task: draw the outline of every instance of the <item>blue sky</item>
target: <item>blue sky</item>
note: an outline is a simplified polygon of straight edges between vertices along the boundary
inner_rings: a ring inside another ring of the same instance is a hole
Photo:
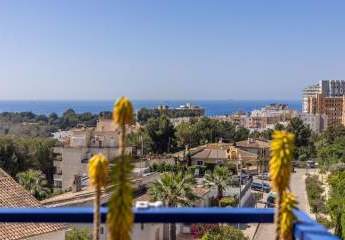
[[[5,0],[0,2],[0,99],[114,99],[121,95],[126,95],[134,99],[300,99],[302,88],[321,79],[345,79],[345,1],[256,1],[225,1],[181,0],[167,1],[161,0],[85,1],[25,1]]]

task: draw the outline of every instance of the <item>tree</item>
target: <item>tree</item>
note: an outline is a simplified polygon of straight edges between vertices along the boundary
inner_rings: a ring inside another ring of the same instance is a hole
[[[217,199],[220,200],[224,197],[223,196],[224,191],[226,188],[231,182],[231,174],[229,170],[225,167],[220,166],[216,166],[213,171],[214,172],[210,172],[210,171],[205,174],[205,181],[206,185],[210,186],[215,186],[217,189]]]
[[[31,169],[27,171],[17,174],[17,178],[18,182],[36,198],[39,200],[41,200],[49,196],[50,190],[45,186],[47,186],[47,182],[45,177],[42,173],[41,171],[33,170]]]
[[[341,239],[345,239],[345,182],[345,172],[343,171],[341,172],[333,173],[333,174],[329,176],[328,182],[330,187],[330,193],[329,198],[327,202],[327,208],[329,213],[331,217],[332,223],[335,229],[335,234],[341,238]]]
[[[242,140],[247,139],[249,135],[249,130],[245,128],[239,127],[234,124],[230,122],[226,122],[208,118],[204,117],[189,123],[182,123],[176,127],[176,134],[178,146],[183,149],[187,144],[191,147],[195,147],[201,144],[217,142],[221,139],[225,142],[234,142]]]
[[[154,181],[149,188],[149,193],[154,201],[162,201],[165,206],[170,207],[187,206],[191,206],[197,197],[193,192],[193,187],[195,184],[195,180],[193,176],[188,174],[184,175],[184,174],[180,172],[178,173],[164,173],[159,180]],[[171,223],[170,228],[170,240],[176,240],[176,225]]]
[[[343,124],[339,124],[337,125],[328,127],[322,134],[321,136],[321,140],[322,138],[326,144],[330,144],[334,143],[335,140],[340,137],[344,137],[345,135],[345,126],[341,125]]]
[[[202,240],[221,240],[225,239],[238,240],[247,240],[242,231],[230,225],[225,225],[227,226],[219,226],[218,228],[214,228],[206,233],[206,235],[205,233],[201,239]]]
[[[153,118],[149,119],[145,127],[146,127],[147,132],[150,137],[152,141],[152,148],[154,152],[158,153],[169,152],[167,151],[171,149],[171,147],[174,143],[175,139],[175,130],[169,119],[164,115],[163,115],[159,118]]]
[[[73,228],[73,229],[67,232],[66,235],[66,240],[91,240],[91,235],[88,229],[86,228],[79,229],[75,228]]]
[[[148,133],[147,129],[145,128],[141,128],[139,131],[130,133],[127,137],[128,144],[131,146],[136,146],[140,151],[143,143],[143,150],[145,152],[140,154],[146,154],[152,152],[152,147],[154,143]]]
[[[345,163],[345,137],[337,137],[332,144],[324,144],[320,145],[317,150],[317,157],[319,164],[323,167],[327,169],[332,165],[339,163]]]
[[[160,114],[157,108],[157,111],[156,109],[150,110],[146,108],[141,108],[137,113],[137,119],[139,123],[144,124],[151,118],[159,118]]]
[[[292,118],[289,123],[287,127],[287,130],[295,135],[295,150],[294,155],[296,160],[297,159],[302,155],[301,150],[302,152],[303,150],[303,154],[307,154],[300,160],[311,158],[314,152],[314,151],[313,147],[309,147],[314,144],[311,141],[311,130],[308,126],[304,125],[303,121],[301,119],[297,118]],[[300,149],[304,147],[304,149],[302,150]]]
[[[177,143],[180,148],[183,148],[188,145],[190,147],[195,147],[195,146],[199,145],[199,141],[200,137],[197,134],[197,132],[195,128],[195,125],[190,123],[180,123],[176,128],[176,133]]]
[[[278,131],[285,130],[285,126],[283,124],[279,123],[277,123],[276,125],[275,123],[274,130],[280,130]]]

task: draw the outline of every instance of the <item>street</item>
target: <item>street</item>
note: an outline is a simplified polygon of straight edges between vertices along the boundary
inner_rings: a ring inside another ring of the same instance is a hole
[[[301,210],[306,211],[307,209],[307,200],[305,184],[305,176],[306,170],[304,169],[296,169],[295,168],[296,172],[292,174],[290,184],[291,190],[297,197],[298,202],[298,206]],[[256,240],[274,240],[275,238],[275,228],[274,224],[260,224],[258,228],[257,232],[254,238]],[[310,168],[308,171],[311,172]]]

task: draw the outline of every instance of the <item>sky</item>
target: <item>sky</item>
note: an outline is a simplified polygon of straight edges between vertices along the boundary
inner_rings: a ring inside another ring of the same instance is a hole
[[[267,0],[237,1],[176,0],[170,1],[152,0],[94,1],[81,0],[37,1],[1,0],[0,5],[0,100],[94,100],[113,99],[124,94],[133,99],[292,99],[300,99],[302,88],[323,79],[345,79],[345,1],[292,0],[288,1]]]

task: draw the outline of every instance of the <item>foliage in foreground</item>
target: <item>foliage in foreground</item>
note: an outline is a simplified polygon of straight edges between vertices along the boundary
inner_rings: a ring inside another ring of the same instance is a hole
[[[216,166],[213,171],[213,172],[208,171],[205,175],[205,183],[206,185],[211,187],[212,186],[216,187],[217,191],[217,199],[219,200],[223,198],[223,194],[227,186],[228,187],[230,185],[231,181],[231,174],[228,168],[220,166]]]
[[[237,240],[247,240],[242,231],[230,225],[226,225],[228,226],[219,226],[208,231],[202,236],[201,240],[222,240],[226,239]]]
[[[151,197],[154,201],[162,201],[164,205],[168,207],[187,206],[191,206],[198,198],[193,192],[193,188],[195,184],[195,180],[191,175],[180,172],[178,173],[164,173],[160,179],[156,180],[151,184],[149,189],[149,193]],[[170,226],[170,240],[176,240],[176,224],[172,223]]]
[[[325,208],[325,203],[324,205],[325,200],[323,195],[324,190],[322,186],[322,183],[319,181],[318,176],[312,176],[308,175],[305,181],[306,185],[306,189],[309,203],[311,208],[312,213],[325,213],[326,209]]]
[[[42,200],[50,195],[50,190],[47,186],[47,182],[45,176],[41,173],[43,172],[39,171],[30,169],[29,170],[24,172],[18,173],[16,177],[17,177],[18,183],[21,185],[34,196],[37,200]]]
[[[91,240],[91,235],[88,229],[86,228],[79,229],[75,228],[73,228],[73,229],[67,232],[66,233],[65,240]]]
[[[272,188],[277,194],[277,209],[275,217],[277,239],[288,240],[292,239],[292,229],[295,218],[292,212],[293,208],[295,208],[297,203],[293,194],[288,190],[289,186],[292,166],[292,161],[294,153],[294,149],[295,135],[291,133],[284,131],[275,131],[273,134],[273,140],[271,146],[271,159],[269,163],[270,167],[270,175],[272,184]]]
[[[113,115],[113,119],[114,123],[119,125],[120,129],[120,156],[115,161],[111,178],[114,185],[112,188],[112,194],[109,203],[109,211],[107,216],[108,236],[108,240],[129,240],[133,225],[134,218],[132,210],[133,192],[131,177],[132,170],[131,157],[125,154],[126,144],[126,127],[134,123],[133,114],[133,107],[131,102],[127,97],[122,97],[114,104]]]
[[[330,186],[330,194],[329,198],[327,202],[327,209],[331,217],[331,221],[333,226],[334,226],[334,231],[336,235],[343,239],[345,238],[345,171],[334,173],[329,177],[328,181]]]
[[[13,177],[15,177],[19,172],[23,172],[32,169],[38,170],[42,171],[45,175],[50,187],[53,183],[53,177],[54,171],[53,162],[54,160],[53,147],[55,144],[55,140],[39,138],[17,138],[5,136],[1,136],[0,139],[0,167]]]

